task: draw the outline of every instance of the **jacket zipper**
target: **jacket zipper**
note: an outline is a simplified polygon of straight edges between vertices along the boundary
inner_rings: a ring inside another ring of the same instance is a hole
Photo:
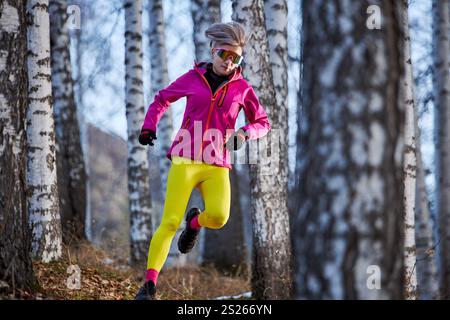
[[[227,92],[228,86],[225,86],[222,92],[221,91],[221,95],[218,103],[218,108],[221,108],[225,97]]]
[[[187,129],[190,123],[190,118],[188,115],[185,121],[183,126],[182,127],[183,129]]]
[[[208,87],[210,91],[211,97],[211,102],[209,108],[207,120],[205,127],[205,133],[208,128],[211,114],[212,108],[212,107],[214,104],[216,98],[216,94],[221,91],[220,90],[220,89],[228,84],[233,81],[235,81],[233,79],[229,81],[222,85],[217,89],[215,94],[212,93],[212,90],[208,82],[202,73],[200,73],[197,69],[197,71]],[[198,158],[197,160],[201,161],[200,160],[200,156],[202,152],[203,148],[204,141],[203,140],[203,133],[202,136],[202,140],[201,147],[197,156],[195,159]]]

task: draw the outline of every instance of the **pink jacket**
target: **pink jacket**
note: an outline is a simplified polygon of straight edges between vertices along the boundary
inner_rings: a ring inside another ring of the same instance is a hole
[[[155,131],[158,123],[164,113],[172,103],[183,97],[187,98],[186,106],[181,127],[178,132],[167,154],[168,159],[172,160],[171,156],[180,156],[231,169],[229,150],[223,146],[234,131],[235,123],[239,113],[242,108],[249,123],[241,128],[248,134],[248,140],[259,138],[267,134],[270,129],[268,118],[252,87],[243,77],[241,73],[241,67],[236,68],[230,80],[220,86],[213,95],[210,87],[204,75],[206,71],[206,63],[195,63],[194,68],[182,75],[168,86],[158,92],[148,109],[142,129],[149,129]]]

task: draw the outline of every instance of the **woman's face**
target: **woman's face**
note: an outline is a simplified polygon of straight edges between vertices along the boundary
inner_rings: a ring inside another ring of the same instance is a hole
[[[226,75],[230,75],[234,70],[237,66],[237,65],[233,63],[231,57],[230,57],[225,61],[216,54],[215,52],[217,48],[220,48],[231,51],[241,56],[242,54],[242,49],[240,46],[224,45],[219,45],[211,49],[211,51],[213,59],[213,70],[216,74],[224,76]]]

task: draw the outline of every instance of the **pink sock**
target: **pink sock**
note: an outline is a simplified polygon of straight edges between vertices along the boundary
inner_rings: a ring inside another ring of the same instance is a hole
[[[157,284],[157,279],[159,272],[154,269],[148,269],[146,272],[146,282],[150,280],[152,280],[155,285]]]
[[[198,230],[202,227],[199,224],[198,219],[199,215],[196,215],[190,222],[190,227],[193,229]]]

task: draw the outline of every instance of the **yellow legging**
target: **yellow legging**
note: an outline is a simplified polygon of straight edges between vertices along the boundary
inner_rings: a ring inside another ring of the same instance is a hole
[[[185,158],[177,157],[173,157],[171,166],[168,174],[166,194],[162,219],[161,223],[152,238],[149,249],[147,269],[154,269],[160,271],[168,255],[172,240],[184,217],[184,213],[192,191],[194,187],[198,188],[201,194],[205,204],[205,209],[199,216],[198,221],[200,226],[215,229],[219,229],[225,225],[229,217],[231,196],[230,191],[229,168],[216,166]]]

